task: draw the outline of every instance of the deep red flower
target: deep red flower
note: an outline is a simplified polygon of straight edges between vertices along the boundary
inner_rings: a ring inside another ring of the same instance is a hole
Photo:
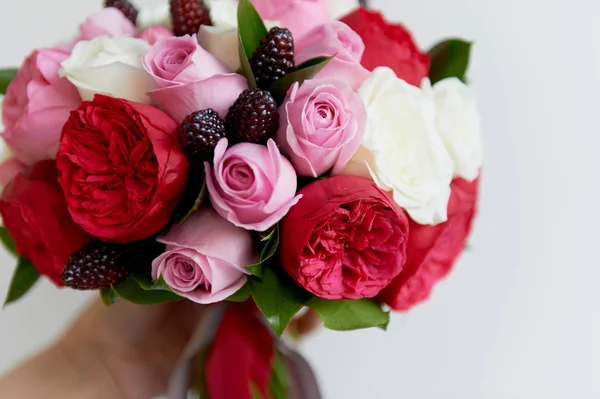
[[[479,184],[478,180],[471,183],[461,179],[455,179],[451,185],[452,191],[448,209],[448,221],[442,224],[431,226],[419,225],[411,221],[411,232],[408,243],[407,254],[407,262],[401,274],[380,294],[379,299],[386,303],[396,311],[407,311],[416,305],[428,299],[435,285],[450,272],[458,257],[464,251],[476,212]]]
[[[423,79],[428,76],[431,62],[430,56],[419,50],[411,34],[400,24],[393,24],[386,21],[381,13],[363,8],[359,9],[340,20],[348,25],[361,36],[365,45],[365,51],[361,63],[366,69],[371,70],[381,66],[386,66],[392,69],[398,77],[415,86],[420,86]]]
[[[406,259],[405,253],[409,230],[408,217],[389,195],[380,189],[370,180],[355,176],[336,176],[314,182],[301,190],[302,199],[291,210],[283,222],[281,244],[281,261],[286,271],[303,287],[319,297],[329,299],[357,299],[374,297],[400,273]]]
[[[60,278],[65,265],[72,252],[78,251],[90,241],[91,237],[74,223],[67,209],[67,205],[62,191],[58,183],[56,169],[54,161],[42,161],[29,168],[23,173],[18,174],[4,189],[0,201],[0,212],[4,223],[16,245],[17,252],[32,262],[40,273],[47,276],[58,286],[64,285]]]
[[[187,181],[189,166],[178,140],[176,123],[163,112],[150,106],[97,94],[93,101],[83,103],[70,117],[63,129],[57,160],[59,180],[65,194],[69,210],[75,222],[92,235],[106,241],[125,243],[140,240],[156,234],[167,224],[184,191]]]

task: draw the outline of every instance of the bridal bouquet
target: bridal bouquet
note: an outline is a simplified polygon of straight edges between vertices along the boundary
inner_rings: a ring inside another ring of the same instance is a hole
[[[104,9],[87,18],[72,41],[33,51],[19,69],[0,70],[3,136],[10,153],[0,167],[2,242],[19,259],[6,303],[17,301],[43,274],[58,287],[98,291],[106,306],[122,300],[146,305],[186,299],[201,304],[222,304],[213,336],[200,351],[194,387],[205,397],[220,399],[317,397],[318,393],[296,393],[307,386],[294,380],[290,358],[277,339],[287,331],[294,333],[294,319],[301,313],[315,314],[326,328],[339,331],[388,326],[390,310],[404,312],[428,298],[435,284],[448,274],[465,246],[475,213],[482,156],[479,120],[472,92],[464,82],[471,44],[457,39],[443,41],[426,53],[419,49],[404,26],[387,22],[380,14],[344,0],[172,0],[163,7],[138,10],[126,0],[107,0]]]

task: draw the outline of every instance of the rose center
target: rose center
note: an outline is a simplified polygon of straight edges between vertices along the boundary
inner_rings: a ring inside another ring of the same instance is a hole
[[[250,189],[255,183],[255,176],[253,170],[246,164],[239,161],[235,162],[234,160],[230,165],[226,165],[226,172],[225,176],[227,185],[231,190],[238,191],[246,191]]]

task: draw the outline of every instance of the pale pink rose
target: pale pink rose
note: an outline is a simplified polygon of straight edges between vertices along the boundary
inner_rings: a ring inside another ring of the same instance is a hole
[[[147,42],[151,45],[155,44],[161,39],[175,36],[174,35],[173,32],[169,29],[163,26],[151,26],[142,31],[139,35],[139,37]]]
[[[329,79],[306,80],[301,86],[296,82],[290,89],[283,104],[280,108],[280,123],[276,138],[281,150],[291,161],[299,175],[310,177],[317,177],[324,174],[333,168],[333,173],[336,174],[342,171],[362,142],[366,129],[367,114],[361,98],[344,81]]]
[[[55,159],[62,128],[68,117],[70,111],[77,108],[81,102],[77,89],[65,78],[59,78],[58,73],[61,62],[69,57],[69,52],[53,49],[36,50],[28,57],[9,86],[2,105],[2,118],[5,129],[3,136],[8,146],[13,152],[17,159],[26,164],[32,164],[43,159]]]
[[[79,28],[79,41],[83,40],[88,41],[100,36],[118,37],[123,36],[136,36],[137,32],[136,26],[116,8],[112,7],[108,7],[96,12],[87,18]]]
[[[27,165],[24,164],[20,161],[14,157],[12,157],[0,163],[0,187],[4,187],[8,184],[19,174],[23,172],[27,169]]]
[[[371,73],[360,64],[365,48],[364,44],[360,36],[345,24],[339,21],[332,21],[316,27],[295,41],[295,60],[298,65],[310,59],[321,56],[335,56],[316,77],[321,78],[335,78],[348,83],[356,92]]]
[[[222,139],[216,146],[214,160],[214,168],[205,162],[207,185],[212,205],[221,216],[237,226],[250,230],[265,231],[280,221],[296,203],[300,200],[301,196],[295,196],[297,187],[297,179],[295,171],[289,161],[281,155],[274,141],[269,139],[267,146],[249,143],[242,143],[235,145],[228,149],[227,139]]]
[[[280,25],[291,30],[295,37],[299,37],[307,32],[314,27],[327,22],[330,20],[327,0],[252,0],[252,2],[263,19],[274,21],[280,21]]]
[[[203,109],[212,108],[224,118],[229,108],[235,101],[241,92],[248,88],[247,80],[243,76],[233,73],[223,64],[199,45],[195,36],[161,38],[143,57],[143,66],[151,76],[159,88],[149,92],[152,102],[180,123],[190,113]]]
[[[254,251],[251,233],[233,225],[222,218],[211,207],[204,207],[194,213],[184,222],[175,226],[166,234],[158,238],[159,242],[167,245],[165,252],[153,261],[152,274],[155,281],[162,277],[167,285],[176,293],[196,303],[207,304],[224,300],[239,290],[246,282],[248,273],[243,267],[256,263],[257,257]]]

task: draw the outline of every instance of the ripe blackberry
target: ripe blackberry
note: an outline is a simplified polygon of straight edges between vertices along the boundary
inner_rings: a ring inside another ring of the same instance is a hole
[[[275,27],[270,30],[266,36],[262,38],[259,46],[253,55],[250,62],[258,87],[267,90],[276,81],[285,76],[287,72],[295,66],[294,61],[294,43],[292,35],[289,30],[284,28]]]
[[[135,26],[137,20],[138,12],[137,8],[127,0],[105,0],[105,7],[114,7],[121,11]]]
[[[170,7],[174,33],[176,36],[180,36],[197,34],[201,25],[211,25],[210,14],[204,0],[170,0]]]
[[[119,283],[125,280],[129,273],[129,264],[121,255],[123,251],[123,246],[96,241],[77,252],[72,254],[65,267],[62,274],[62,279],[66,286],[78,290],[93,290],[110,287]]]
[[[233,142],[247,142],[261,144],[265,144],[267,140],[273,137],[277,131],[279,126],[279,115],[276,102],[271,94],[267,91],[256,88],[243,91],[236,101],[230,108],[226,120],[226,125],[227,137]]]
[[[225,138],[225,123],[218,113],[212,109],[208,109],[195,112],[186,117],[179,127],[179,135],[190,163],[201,163],[205,161],[212,162],[215,148],[219,140]]]

